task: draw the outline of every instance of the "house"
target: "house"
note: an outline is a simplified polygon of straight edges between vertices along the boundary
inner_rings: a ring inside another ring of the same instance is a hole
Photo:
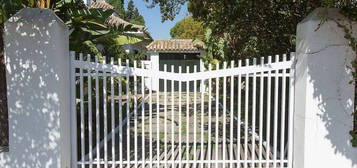
[[[197,72],[203,70],[204,66],[200,59],[200,58],[206,54],[202,48],[203,45],[202,42],[194,41],[191,39],[169,39],[165,40],[156,40],[151,43],[146,47],[149,61],[150,59],[151,67],[152,69],[158,71],[163,71],[165,63],[167,66],[167,71],[170,72],[172,71],[171,67],[174,66],[174,72],[179,72],[179,66],[183,67],[182,68],[182,73],[188,73],[186,68],[189,67],[189,71],[190,73],[194,72],[194,66],[197,66]],[[164,80],[154,79],[152,89],[156,91],[160,88],[164,88],[158,86],[163,85]],[[179,90],[177,84],[175,84],[175,91]],[[193,82],[190,86],[190,90],[193,90]],[[168,89],[171,90],[170,86],[168,86]],[[151,87],[148,84],[147,87]]]
[[[114,13],[108,18],[107,23],[114,26],[130,26],[137,29],[136,31],[130,32],[124,32],[127,34],[131,34],[135,37],[119,36],[120,40],[126,43],[122,45],[125,51],[128,53],[136,54],[137,53],[144,53],[145,57],[142,61],[146,67],[155,71],[163,71],[165,63],[167,66],[167,70],[171,73],[171,66],[174,66],[174,72],[178,73],[179,67],[180,65],[182,68],[182,73],[187,73],[187,67],[189,67],[191,74],[194,70],[194,66],[197,65],[197,71],[199,71],[204,67],[202,62],[201,64],[200,59],[206,53],[202,50],[203,44],[202,42],[195,41],[191,39],[178,39],[156,40],[154,41],[145,27],[145,26],[133,24],[126,21],[121,18],[118,13]],[[160,88],[164,88],[158,86],[163,85],[164,80],[153,79],[151,88],[151,81],[148,79],[146,79],[146,87],[156,91]],[[109,4],[104,1],[95,1],[97,2],[92,2],[89,8],[100,8],[105,10],[115,8]],[[174,90],[178,91],[178,86],[176,82]],[[190,86],[190,90],[194,91],[193,90],[193,82]],[[170,86],[167,88],[171,90]],[[185,91],[185,88],[182,89]]]

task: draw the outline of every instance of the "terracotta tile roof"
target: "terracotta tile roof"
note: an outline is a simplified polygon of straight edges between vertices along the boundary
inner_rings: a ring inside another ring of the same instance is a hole
[[[200,42],[193,41],[192,39],[171,39],[167,40],[156,40],[154,41],[146,47],[149,51],[199,51],[203,44]]]
[[[138,29],[142,31],[146,28],[145,27],[140,25],[133,24],[129,22],[126,21],[118,16],[117,15],[115,12],[114,14],[110,16],[107,20],[107,22],[108,24],[117,26],[122,25],[126,26],[130,25],[134,28]],[[115,8],[113,6],[109,4],[104,1],[96,1],[98,2],[93,2],[90,7],[91,8],[99,8],[104,10],[113,9]]]
[[[108,24],[118,26],[122,25],[126,26],[130,26],[129,25],[141,31],[145,31],[145,26],[138,25],[134,24],[131,23],[126,21],[119,17],[114,15],[113,15],[109,17],[107,21]]]
[[[127,26],[129,25],[134,28],[138,30],[143,32],[145,36],[151,39],[152,39],[149,33],[146,29],[145,26],[133,24],[129,22],[126,21],[118,16],[118,14],[114,13],[107,19],[107,22],[109,25],[118,26],[122,25]],[[98,1],[96,2],[92,2],[92,3],[89,8],[99,8],[104,10],[113,9],[115,8],[113,6],[109,4],[104,1]]]
[[[92,2],[89,8],[100,8],[104,10],[113,9],[115,8],[113,6],[109,4],[104,1],[98,1],[96,2]]]

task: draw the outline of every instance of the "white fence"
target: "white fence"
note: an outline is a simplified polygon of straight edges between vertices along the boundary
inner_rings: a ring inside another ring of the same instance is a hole
[[[142,63],[133,62],[109,59],[109,64],[104,57],[99,63],[98,57],[87,56],[72,53],[72,86],[75,91],[72,95],[73,124],[78,126],[72,128],[72,143],[76,144],[77,148],[72,148],[74,155],[75,166],[88,167],[184,167],[188,166],[203,167],[291,167],[292,147],[292,109],[294,85],[293,85],[294,71],[293,67],[294,53],[287,55],[240,61],[236,64],[232,61],[228,68],[226,62],[222,65],[217,64],[212,71],[212,65],[208,65],[207,71],[196,72],[196,66],[193,73],[173,73],[174,67],[170,67],[172,72],[167,72],[166,65],[164,71],[155,72],[145,69]],[[154,78],[164,79],[164,91],[156,92],[145,88],[145,83]],[[197,85],[200,81],[206,85],[205,92],[199,92]],[[179,87],[178,92],[173,89],[177,82]],[[188,88],[193,82],[194,88]],[[178,67],[181,72],[183,67]]]

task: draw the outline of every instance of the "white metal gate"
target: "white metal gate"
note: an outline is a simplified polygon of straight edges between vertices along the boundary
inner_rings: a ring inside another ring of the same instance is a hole
[[[294,53],[286,55],[256,59],[252,59],[220,65],[208,65],[208,70],[196,71],[196,66],[193,73],[181,73],[183,67],[164,67],[165,71],[154,72],[145,68],[142,63],[133,62],[94,57],[72,53],[72,139],[73,167],[151,167],[240,167],[244,168],[257,167],[286,167],[291,168],[292,154],[292,131],[294,87],[293,83],[294,77]],[[164,80],[164,91],[155,91],[146,88],[145,82],[159,79]],[[204,89],[198,88],[199,83],[204,84]],[[174,90],[174,84],[179,86],[178,92]],[[174,68],[179,68],[179,73],[174,73]],[[194,87],[189,88],[193,83]]]

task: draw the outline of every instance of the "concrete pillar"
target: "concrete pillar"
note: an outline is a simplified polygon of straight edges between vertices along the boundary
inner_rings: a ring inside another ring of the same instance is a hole
[[[5,45],[5,53],[7,88],[9,111],[9,152],[0,153],[0,167],[8,168],[25,167],[50,167],[65,168],[70,167],[70,98],[70,66],[69,47],[68,30],[66,25],[56,16],[52,10],[46,9],[39,9],[25,8],[9,19],[5,24],[5,33],[4,37]]]
[[[296,50],[297,56],[295,90],[294,138],[293,168],[357,168],[357,148],[351,147],[349,132],[352,128],[353,123],[351,114],[354,110],[354,85],[349,83],[352,79],[351,68],[351,63],[356,55],[349,45],[349,41],[344,38],[344,31],[336,25],[336,20],[341,23],[349,26],[352,24],[355,38],[357,31],[357,26],[356,22],[350,22],[335,9],[328,9],[318,8],[311,13],[307,18],[300,22],[297,28],[297,46]],[[322,20],[327,19],[324,23]]]

